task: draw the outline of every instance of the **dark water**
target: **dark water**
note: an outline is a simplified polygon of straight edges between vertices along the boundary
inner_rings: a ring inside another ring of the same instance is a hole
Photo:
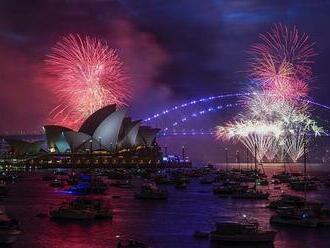
[[[269,219],[272,212],[265,207],[268,201],[258,201],[227,199],[222,199],[212,194],[212,185],[200,185],[198,179],[193,179],[186,190],[178,190],[173,186],[166,186],[170,194],[168,201],[142,201],[134,199],[132,189],[111,188],[105,197],[110,203],[114,210],[114,219],[110,220],[83,223],[79,222],[58,222],[43,218],[35,217],[39,213],[47,213],[49,208],[72,196],[64,194],[59,190],[49,187],[48,183],[41,181],[41,173],[31,172],[17,183],[9,186],[10,197],[3,202],[8,214],[20,220],[24,233],[12,247],[45,248],[92,248],[115,247],[117,234],[124,240],[131,238],[145,242],[154,248],[174,248],[187,247],[192,248],[215,247],[206,240],[195,240],[192,235],[195,230],[212,230],[216,220],[225,220],[236,219],[245,214],[256,219],[265,227],[269,227]],[[282,248],[301,247],[330,247],[330,229],[286,228],[280,228],[273,246]],[[323,200],[330,208],[330,190],[323,187],[318,191],[308,194],[309,199]],[[273,196],[281,194],[281,190],[273,191]],[[112,199],[111,195],[121,195],[120,199]],[[270,191],[272,186],[263,188]]]

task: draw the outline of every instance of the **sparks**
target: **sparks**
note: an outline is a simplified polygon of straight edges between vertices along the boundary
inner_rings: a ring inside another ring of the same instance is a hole
[[[128,81],[124,73],[123,64],[120,59],[115,50],[110,48],[105,42],[87,36],[83,38],[78,35],[68,35],[58,42],[52,49],[46,60],[46,67],[50,73],[56,77],[56,84],[53,88],[59,98],[61,103],[51,111],[51,119],[58,121],[57,122],[64,123],[72,127],[76,127],[79,124],[88,116],[97,110],[108,104],[116,104],[120,106],[126,105],[130,97],[130,89]]]
[[[322,128],[318,127],[316,122],[310,118],[309,112],[308,91],[308,83],[312,76],[311,64],[313,64],[312,57],[316,55],[313,48],[313,44],[309,42],[308,36],[304,34],[300,35],[296,28],[290,29],[281,25],[275,25],[271,32],[260,36],[262,42],[254,45],[250,50],[251,57],[249,74],[252,84],[250,88],[251,92],[242,99],[245,110],[243,114],[238,115],[235,122],[228,123],[224,126],[217,127],[216,137],[219,139],[225,139],[238,140],[249,149],[252,154],[256,154],[256,158],[259,162],[263,160],[265,156],[270,162],[277,156],[283,160],[287,153],[294,163],[303,155],[304,146],[308,140],[307,134],[319,135],[323,132]]]

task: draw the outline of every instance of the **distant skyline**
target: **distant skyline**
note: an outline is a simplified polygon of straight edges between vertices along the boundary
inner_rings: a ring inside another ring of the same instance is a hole
[[[321,103],[330,104],[328,97],[330,72],[329,68],[330,50],[330,35],[327,31],[330,20],[330,1],[274,1],[270,3],[263,1],[197,1],[192,0],[182,1],[152,1],[138,0],[107,1],[103,0],[93,1],[82,0],[60,1],[19,1],[5,0],[0,2],[0,113],[2,117],[0,123],[0,133],[9,132],[39,130],[44,125],[50,111],[56,104],[58,100],[50,88],[55,86],[53,80],[44,71],[44,58],[51,48],[63,36],[71,33],[91,36],[107,41],[110,46],[117,49],[125,64],[135,91],[129,109],[134,118],[141,118],[172,105],[199,97],[243,91],[246,80],[246,51],[258,38],[259,33],[268,32],[274,23],[280,23],[290,26],[296,25],[300,32],[306,32],[314,43],[317,54],[313,67],[314,75],[310,95]]]

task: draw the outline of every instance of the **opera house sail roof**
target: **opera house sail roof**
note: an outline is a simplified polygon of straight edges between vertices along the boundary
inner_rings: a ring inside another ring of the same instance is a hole
[[[64,153],[69,151],[74,152],[93,149],[94,150],[100,149],[109,151],[123,149],[132,148],[140,146],[149,147],[153,146],[157,134],[160,130],[145,126],[141,126],[141,121],[137,120],[133,121],[130,117],[126,117],[126,110],[117,110],[115,105],[108,105],[96,111],[85,120],[79,129],[79,132],[65,127],[53,125],[48,125],[44,127],[49,152]]]
[[[37,153],[41,150],[47,150],[52,153],[82,152],[99,150],[114,151],[144,147],[150,148],[154,146],[156,137],[160,129],[153,128],[146,126],[142,126],[142,120],[134,120],[126,116],[126,111],[122,109],[117,110],[115,105],[108,105],[96,111],[85,120],[77,132],[67,127],[57,125],[45,125],[43,129],[45,136],[45,140],[32,142],[18,139],[13,139],[7,138],[6,141],[13,151],[18,154],[26,154]]]

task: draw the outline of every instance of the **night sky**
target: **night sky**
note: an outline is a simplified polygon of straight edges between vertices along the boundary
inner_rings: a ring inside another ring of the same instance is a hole
[[[64,35],[75,33],[96,37],[104,40],[119,51],[134,86],[134,97],[130,104],[130,112],[137,119],[174,104],[199,97],[241,91],[244,87],[247,56],[246,50],[258,39],[258,34],[269,31],[273,23],[281,23],[289,26],[296,25],[300,31],[306,32],[315,43],[315,47],[318,54],[313,67],[315,76],[311,86],[311,96],[323,104],[330,104],[328,97],[330,72],[329,68],[330,50],[330,35],[329,31],[330,17],[330,1],[303,0],[291,1],[240,1],[230,0],[226,1],[192,0],[181,1],[139,0],[106,1],[102,0],[69,0],[65,1],[55,0],[26,1],[2,0],[0,4],[0,116],[0,132],[30,131],[38,130],[44,125],[50,111],[58,102],[52,90],[54,83],[44,69],[44,58],[54,43]]]

